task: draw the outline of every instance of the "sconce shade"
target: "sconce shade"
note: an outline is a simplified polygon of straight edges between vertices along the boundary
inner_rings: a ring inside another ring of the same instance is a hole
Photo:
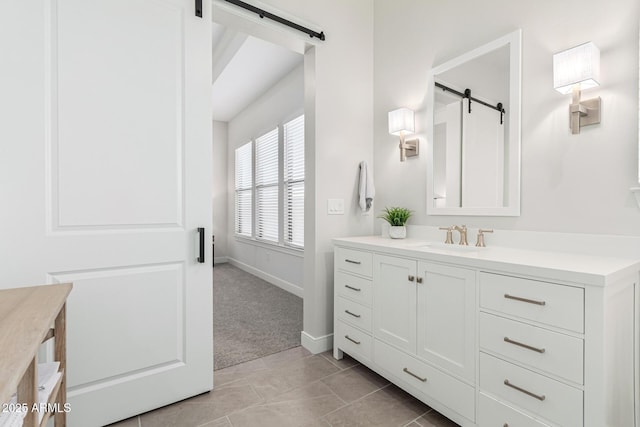
[[[407,108],[402,108],[395,110],[388,113],[388,117],[389,133],[395,135],[410,134],[414,132],[414,112]]]
[[[567,94],[572,92],[574,85],[579,84],[581,90],[599,86],[600,58],[600,52],[593,42],[589,42],[558,53],[553,56],[554,89],[563,94]]]

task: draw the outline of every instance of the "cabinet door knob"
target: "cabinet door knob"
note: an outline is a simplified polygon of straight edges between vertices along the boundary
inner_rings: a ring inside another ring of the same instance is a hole
[[[417,277],[416,280],[416,282],[420,284],[423,283],[423,278],[421,277]]]
[[[408,278],[409,281],[413,282],[415,280],[415,276],[411,275],[409,275]]]

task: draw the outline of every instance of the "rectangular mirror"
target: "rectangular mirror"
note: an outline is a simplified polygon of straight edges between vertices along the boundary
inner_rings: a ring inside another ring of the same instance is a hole
[[[521,52],[521,29],[505,36],[477,48],[432,69],[429,74],[428,115],[427,127],[428,139],[428,174],[427,215],[463,215],[520,216],[520,164]]]

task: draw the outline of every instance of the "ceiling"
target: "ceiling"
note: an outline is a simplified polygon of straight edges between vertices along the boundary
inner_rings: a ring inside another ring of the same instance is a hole
[[[214,120],[228,122],[238,114],[296,67],[303,62],[303,56],[281,46],[244,34],[223,26],[214,22],[212,31],[213,49],[212,103]]]

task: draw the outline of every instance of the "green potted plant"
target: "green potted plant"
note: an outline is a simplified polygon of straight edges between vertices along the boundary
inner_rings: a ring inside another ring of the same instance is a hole
[[[399,207],[385,207],[379,218],[383,219],[390,224],[389,233],[389,238],[400,239],[406,237],[406,224],[408,220],[412,215],[412,211],[408,209]]]

